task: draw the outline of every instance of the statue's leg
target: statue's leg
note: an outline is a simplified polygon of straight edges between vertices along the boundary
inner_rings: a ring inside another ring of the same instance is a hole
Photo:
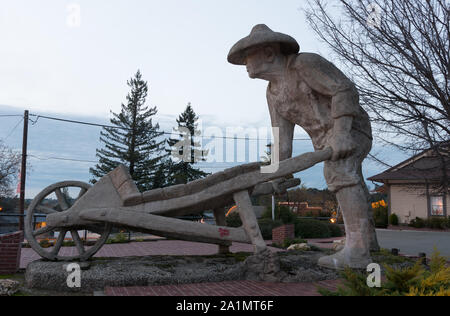
[[[367,209],[367,196],[363,184],[359,184],[354,186],[342,188],[336,194],[340,206],[343,214],[346,233],[346,244],[343,250],[331,256],[326,256],[319,259],[319,265],[330,268],[337,269],[342,269],[346,267],[361,269],[365,269],[371,262],[370,249],[370,226],[371,226]]]
[[[370,245],[370,249],[372,252],[376,252],[380,251],[380,248],[377,237],[375,223],[373,215],[373,211],[371,207],[370,198],[370,194],[368,189],[363,180],[362,169],[362,167],[360,167],[358,173],[360,177],[362,180],[362,184],[366,195],[367,201],[368,216],[369,222],[369,231]]]
[[[223,208],[219,208],[214,210],[214,215],[217,226],[221,226],[223,227],[227,226],[226,223],[225,211]],[[227,245],[219,245],[218,248],[218,253],[221,254],[226,254],[230,253],[230,247]]]
[[[251,241],[254,246],[255,254],[261,253],[267,250],[267,246],[262,236],[254,211],[249,194],[247,190],[245,190],[234,194],[234,199],[239,209],[239,213],[245,230]]]

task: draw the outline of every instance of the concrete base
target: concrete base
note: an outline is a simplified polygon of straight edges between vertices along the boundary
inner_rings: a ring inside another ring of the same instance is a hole
[[[70,272],[66,272],[67,262],[50,262],[41,260],[30,263],[27,268],[25,276],[26,286],[31,289],[50,290],[64,292],[92,293],[98,291],[103,291],[106,286],[118,287],[184,284],[241,280],[247,279],[252,280],[289,283],[294,282],[313,282],[339,278],[338,274],[334,271],[317,266],[317,260],[325,253],[312,251],[291,251],[275,253],[264,252],[257,255],[243,254],[236,254],[209,256],[194,256],[190,257],[170,256],[131,257],[123,258],[97,258],[80,266],[81,280],[81,288],[68,288],[67,282]]]
[[[200,257],[166,257],[154,256],[150,257],[139,257],[96,259],[89,261],[89,266],[81,266],[81,288],[68,288],[67,279],[71,272],[66,272],[67,262],[51,262],[39,260],[31,263],[27,267],[25,276],[26,286],[31,289],[52,290],[64,292],[70,292],[91,293],[95,291],[101,291],[107,286],[139,286],[217,282],[232,280],[238,280],[243,278],[243,263],[230,256]]]

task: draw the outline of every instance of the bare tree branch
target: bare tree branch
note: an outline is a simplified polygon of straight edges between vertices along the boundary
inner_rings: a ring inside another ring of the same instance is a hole
[[[0,197],[9,197],[13,195],[13,190],[11,187],[19,171],[20,159],[20,154],[10,149],[0,141]]]
[[[312,28],[321,39],[331,47],[337,60],[346,66],[348,75],[353,79],[359,88],[362,105],[370,114],[377,140],[410,154],[414,154],[431,148],[442,163],[442,189],[448,191],[448,174],[449,166],[448,151],[441,148],[443,143],[447,146],[450,139],[450,16],[450,3],[445,0],[337,0],[324,2],[323,0],[308,0],[309,7],[305,11],[306,18]],[[367,21],[375,14],[379,14],[381,23],[377,26]],[[373,7],[381,8],[379,12],[370,12]],[[336,17],[336,12],[342,14]]]

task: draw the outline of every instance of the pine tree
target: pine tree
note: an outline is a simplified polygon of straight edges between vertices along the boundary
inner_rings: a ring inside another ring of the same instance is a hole
[[[104,144],[104,148],[97,150],[97,155],[99,162],[95,167],[90,169],[90,173],[95,177],[90,181],[94,183],[100,178],[116,168],[120,164],[125,165],[129,170],[130,174],[138,187],[142,191],[153,189],[159,180],[155,178],[156,174],[165,155],[164,150],[164,146],[165,140],[160,137],[165,133],[159,131],[159,124],[153,124],[152,118],[157,112],[157,108],[145,106],[148,90],[148,86],[147,82],[143,80],[141,72],[138,70],[134,77],[130,79],[127,83],[131,90],[127,96],[127,103],[122,105],[121,112],[117,114],[111,111],[113,118],[110,119],[111,124],[117,128],[105,127],[101,133],[100,141]]]
[[[169,173],[168,180],[168,185],[185,184],[191,181],[202,178],[207,176],[209,174],[193,167],[194,164],[200,161],[205,161],[206,159],[207,152],[201,150],[201,144],[194,139],[201,134],[197,129],[198,125],[197,123],[198,119],[190,103],[189,103],[185,111],[177,118],[178,128],[173,129],[180,134],[181,139],[170,138],[167,142],[170,148],[165,151],[172,156],[172,160],[169,160],[167,167]]]

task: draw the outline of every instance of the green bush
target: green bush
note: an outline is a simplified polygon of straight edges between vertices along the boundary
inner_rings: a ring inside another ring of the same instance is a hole
[[[297,217],[297,215],[292,212],[289,207],[285,206],[276,206],[275,211],[275,220],[280,220],[285,224],[294,224]],[[268,206],[262,216],[263,219],[272,219],[272,208]]]
[[[238,212],[234,212],[230,214],[226,217],[226,225],[229,227],[236,227],[234,228],[240,227],[242,226],[242,222],[240,218],[240,216]]]
[[[426,225],[426,221],[418,217],[416,217],[416,218],[410,221],[409,225],[410,227],[419,228],[424,228]]]
[[[348,268],[342,272],[343,282],[343,286],[339,286],[337,291],[333,292],[323,288],[319,289],[319,293],[326,296],[450,296],[450,268],[446,264],[446,258],[441,256],[436,250],[433,254],[428,268],[424,268],[418,260],[413,267],[394,268],[388,265],[383,265],[385,269],[385,279],[380,288],[369,288],[367,285],[367,276],[365,273],[354,271]]]
[[[428,228],[437,229],[446,229],[447,227],[448,222],[447,218],[441,217],[432,217],[425,221],[426,225]]]
[[[39,244],[42,248],[49,248],[53,246],[53,245],[48,239],[44,239],[40,241]]]
[[[342,237],[344,235],[342,230],[340,226],[336,224],[328,223],[328,228],[330,231],[331,237]]]
[[[273,221],[271,219],[263,218],[258,221],[259,226],[264,240],[271,240],[272,238],[272,230],[283,225],[283,223],[281,220],[277,220]]]
[[[394,213],[392,213],[389,217],[389,223],[394,226],[398,226],[399,222],[399,220],[398,216]]]
[[[62,245],[62,247],[73,247],[75,246],[75,242],[73,241],[64,241]]]
[[[114,244],[127,243],[129,242],[128,237],[122,232],[120,232],[113,237],[114,238],[109,238],[106,243],[107,244]]]
[[[384,206],[379,206],[373,210],[375,225],[378,228],[387,228],[388,224],[388,208]]]
[[[330,231],[328,223],[324,223],[320,221],[316,220],[306,219],[297,219],[295,223],[295,236],[301,238],[330,238],[332,235]]]

